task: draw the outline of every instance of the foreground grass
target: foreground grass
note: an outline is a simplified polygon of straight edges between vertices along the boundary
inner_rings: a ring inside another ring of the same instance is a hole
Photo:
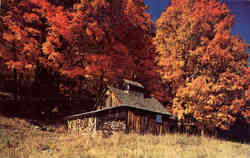
[[[224,141],[206,137],[196,136],[191,136],[176,134],[171,134],[164,136],[141,135],[133,134],[128,135],[120,133],[115,134],[109,138],[103,138],[99,135],[91,137],[83,136],[67,136],[63,134],[57,134],[48,132],[44,132],[37,129],[33,129],[25,120],[15,119],[11,119],[0,117],[0,125],[5,124],[9,126],[6,129],[0,128],[0,157],[3,158],[237,158],[250,158],[250,145]]]

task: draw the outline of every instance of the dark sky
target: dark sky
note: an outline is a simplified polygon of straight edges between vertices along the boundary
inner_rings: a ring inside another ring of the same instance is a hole
[[[250,44],[250,0],[220,0],[225,3],[226,3],[228,7],[232,12],[235,16],[235,24],[232,31],[232,34],[239,34],[246,42]],[[155,21],[158,17],[159,18],[163,10],[164,11],[170,4],[170,0],[144,0],[146,4],[147,4],[149,8],[148,10],[151,14],[151,18]],[[250,58],[249,61],[249,66],[250,64]]]

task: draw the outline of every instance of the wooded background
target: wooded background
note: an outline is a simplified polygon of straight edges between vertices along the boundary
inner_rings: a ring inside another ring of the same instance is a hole
[[[219,128],[225,130],[229,130],[241,123],[249,127],[250,119],[250,79],[248,63],[247,44],[238,36],[230,35],[234,21],[234,17],[226,5],[214,0],[172,0],[170,5],[155,23],[150,19],[150,14],[146,12],[147,7],[142,0],[2,0],[2,4],[0,20],[0,62],[1,92],[12,94],[15,102],[11,103],[2,98],[1,109],[7,113],[13,111],[27,113],[36,111],[37,114],[57,114],[67,112],[79,106],[87,111],[93,109],[98,99],[103,93],[107,85],[116,84],[124,78],[138,81],[143,84],[147,91],[160,100],[166,107],[181,120],[189,118],[203,127]]]

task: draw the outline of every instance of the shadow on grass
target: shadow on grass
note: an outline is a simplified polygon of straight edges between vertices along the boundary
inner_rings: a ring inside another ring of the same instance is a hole
[[[26,120],[33,125],[41,127],[49,125],[53,125],[56,121],[61,120],[61,118],[67,115],[74,114],[80,112],[85,112],[87,108],[82,106],[80,106],[89,102],[80,100],[78,104],[73,105],[75,104],[69,106],[67,99],[64,97],[61,98],[57,97],[58,98],[47,100],[38,100],[36,99],[32,101],[30,100],[21,99],[18,101],[3,99],[0,100],[0,115],[3,116],[11,118],[21,118]],[[90,105],[93,103],[89,103]]]
[[[73,107],[68,107],[62,103],[60,103],[63,108],[59,112],[52,112],[54,107],[53,105],[58,104],[58,101],[57,103],[53,102],[35,102],[29,103],[25,102],[3,101],[1,99],[0,104],[0,115],[12,118],[12,117],[16,117],[25,119],[31,123],[32,125],[42,127],[48,125],[54,124],[56,120],[57,122],[61,117],[74,113],[81,112],[82,108],[82,107],[78,106],[74,106],[74,110],[70,109]],[[219,139],[231,141],[235,142],[246,143],[250,144],[250,124],[249,124],[244,120],[237,120],[237,121],[234,126],[232,126],[230,130],[225,131],[227,130],[216,129],[216,132],[214,133],[207,131],[204,132],[204,135],[211,137],[213,137]],[[201,131],[197,129],[196,130],[190,131],[181,130],[176,127],[176,129],[172,129],[169,133],[176,133],[192,135],[201,135]],[[0,125],[2,127],[10,128],[8,126],[8,125]]]
[[[175,130],[176,133],[190,135],[199,136],[203,135],[208,137],[212,137],[216,139],[219,139],[233,142],[237,142],[246,144],[250,144],[250,125],[246,120],[242,120],[238,119],[235,124],[236,125],[232,126],[229,130],[224,130],[217,128],[216,128],[212,130],[210,129],[206,130],[202,133],[200,129],[196,127],[192,128],[192,130],[186,130],[182,125],[181,129],[180,127]]]

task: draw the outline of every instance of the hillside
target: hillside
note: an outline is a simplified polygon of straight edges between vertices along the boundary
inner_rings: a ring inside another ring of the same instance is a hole
[[[0,116],[0,157],[7,158],[157,158],[233,158],[246,158],[250,157],[250,145],[231,142],[227,141],[219,140],[212,138],[197,136],[191,136],[176,134],[171,134],[164,136],[158,136],[146,135],[142,136],[134,134],[129,135],[121,134],[116,134],[109,138],[103,138],[98,135],[93,137],[81,136],[78,137],[74,136],[68,136],[62,133],[58,134],[52,132],[42,131],[37,126],[33,125],[26,120],[18,118],[9,118]]]
[[[2,0],[0,16],[0,115],[16,117],[34,120],[51,121],[72,114],[100,109],[107,102],[106,91],[109,86],[122,85],[123,79],[139,82],[146,90],[142,90],[146,97],[154,97],[185,126],[188,124],[194,126],[204,133],[215,133],[226,139],[232,139],[245,142],[250,140],[250,69],[248,65],[248,44],[240,37],[232,34],[233,25],[236,21],[230,9],[224,4],[217,0],[173,0],[157,20],[152,21],[144,0],[29,0]],[[99,157],[95,151],[108,151],[103,146],[112,147],[118,151],[122,151],[133,145],[127,142],[146,142],[150,136],[138,137],[138,141],[132,139],[138,136],[116,136],[110,139],[90,140],[86,138],[71,138],[42,131],[39,129],[55,131],[55,128],[40,127],[32,125],[26,120],[2,118],[0,126],[2,143],[0,149],[2,153],[10,157],[40,157],[34,154],[48,149],[53,157],[54,149],[58,149],[56,157],[64,157],[64,147],[71,150],[68,141],[74,140],[96,144],[90,147],[89,157]],[[199,155],[189,155],[195,157],[212,157],[211,152],[222,157],[238,156],[239,149],[227,142],[222,142],[221,151],[211,148],[220,143],[209,138],[186,137],[177,135],[171,135],[163,138],[151,138],[159,141],[157,144],[147,142],[148,146],[138,146],[129,154],[116,157],[139,157],[135,153],[158,150],[162,148],[166,151],[173,148],[173,156],[178,157],[179,150],[183,151],[185,157],[187,152],[195,153]],[[121,137],[121,143],[102,144],[106,141],[110,142]],[[141,157],[156,157],[151,152]],[[197,140],[203,140],[196,145],[191,144]],[[85,147],[79,147],[79,151],[83,152]],[[78,147],[72,145],[72,152]],[[170,157],[167,152],[162,155]],[[248,152],[242,151],[245,157]],[[223,146],[229,146],[230,151]],[[57,144],[66,144],[61,147]],[[138,104],[137,100],[132,104]]]

